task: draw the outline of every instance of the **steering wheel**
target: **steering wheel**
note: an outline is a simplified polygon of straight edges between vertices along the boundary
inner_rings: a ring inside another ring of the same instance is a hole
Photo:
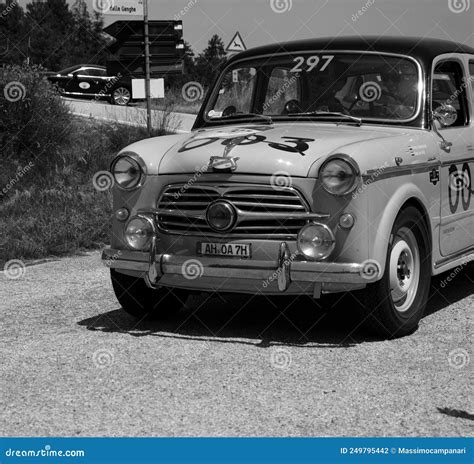
[[[231,105],[230,105],[223,110],[222,115],[223,117],[232,115],[233,114],[237,113],[237,110],[235,106]]]
[[[290,114],[298,113],[302,112],[301,105],[301,104],[298,100],[294,99],[292,99],[285,103],[285,104],[284,108],[281,114],[283,115]]]

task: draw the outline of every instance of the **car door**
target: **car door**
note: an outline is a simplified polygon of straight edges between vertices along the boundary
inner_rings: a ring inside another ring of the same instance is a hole
[[[91,87],[93,88],[96,95],[100,94],[106,96],[110,95],[110,87],[109,82],[115,78],[107,76],[106,70],[102,68],[96,67],[91,67],[86,70],[88,74],[91,78]]]
[[[74,73],[73,84],[74,89],[72,91],[78,94],[81,94],[87,96],[93,96],[99,93],[101,88],[99,76],[95,76],[93,68],[87,67],[83,67]]]
[[[457,119],[450,127],[439,127],[440,134],[452,146],[444,149],[440,146],[439,158],[441,162],[440,173],[441,193],[440,204],[440,232],[439,237],[441,255],[445,257],[454,256],[468,249],[473,243],[474,211],[474,205],[472,179],[474,178],[474,157],[473,153],[474,133],[472,94],[467,64],[462,55],[451,55],[447,57],[438,57],[433,66],[431,99],[433,110],[440,106],[447,105],[453,106],[457,112]]]

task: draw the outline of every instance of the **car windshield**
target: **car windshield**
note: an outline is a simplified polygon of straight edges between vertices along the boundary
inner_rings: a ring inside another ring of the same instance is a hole
[[[416,116],[420,102],[419,91],[419,73],[417,64],[409,58],[375,54],[313,52],[281,55],[272,58],[264,57],[240,62],[225,70],[212,94],[205,112],[207,119],[212,121],[226,118],[232,115],[264,115],[276,120],[283,118],[288,119],[309,118],[333,120],[350,123],[351,119],[344,116],[352,116],[361,120],[378,120],[398,122],[411,120]]]

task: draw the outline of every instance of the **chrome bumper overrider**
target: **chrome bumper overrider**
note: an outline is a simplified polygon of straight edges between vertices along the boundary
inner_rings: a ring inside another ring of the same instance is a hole
[[[363,272],[363,265],[356,263],[345,263],[315,262],[292,260],[287,243],[281,242],[279,249],[279,254],[274,261],[250,260],[230,258],[194,256],[182,256],[174,254],[161,254],[156,252],[154,242],[150,252],[137,252],[121,250],[107,249],[103,251],[102,259],[108,267],[128,271],[142,272],[148,286],[153,288],[160,285],[160,280],[163,276],[174,275],[186,277],[185,272],[186,265],[192,260],[199,263],[201,277],[220,279],[237,278],[235,279],[266,280],[272,276],[278,283],[278,290],[282,292],[286,291],[291,282],[323,283],[345,284],[361,288],[371,281]]]

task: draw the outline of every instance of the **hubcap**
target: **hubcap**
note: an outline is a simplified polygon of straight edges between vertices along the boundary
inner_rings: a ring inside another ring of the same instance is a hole
[[[130,100],[130,92],[125,88],[119,88],[114,91],[114,102],[120,105],[126,105]]]
[[[420,256],[415,236],[410,230],[405,228],[400,230],[393,244],[390,256],[390,279],[391,297],[396,309],[400,312],[405,312],[412,306],[417,294],[420,276]]]

